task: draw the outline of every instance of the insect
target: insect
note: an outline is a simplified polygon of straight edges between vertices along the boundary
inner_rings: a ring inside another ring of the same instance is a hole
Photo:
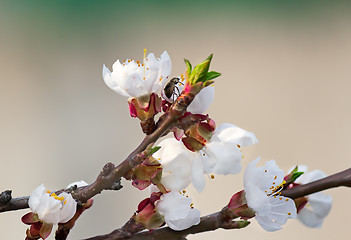
[[[164,93],[165,95],[169,100],[172,96],[173,98],[173,102],[175,101],[174,96],[176,96],[176,97],[180,96],[180,92],[178,87],[177,84],[182,84],[184,83],[180,82],[180,78],[176,77],[174,77],[166,84],[164,88]]]

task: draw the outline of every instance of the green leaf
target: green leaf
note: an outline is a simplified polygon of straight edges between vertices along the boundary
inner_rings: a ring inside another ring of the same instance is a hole
[[[298,169],[298,166],[294,166],[296,167],[289,173],[291,174],[296,173]]]
[[[158,151],[161,147],[160,146],[156,146],[156,147],[151,148],[149,155],[151,155]]]
[[[195,66],[195,67],[190,75],[190,81],[192,84],[196,84],[198,82],[204,82],[206,76],[209,68],[210,62],[209,60],[205,60],[205,61]]]
[[[208,72],[206,78],[206,80],[209,80],[214,79],[220,76],[222,74],[214,71],[210,71],[212,72]]]
[[[185,59],[184,58],[185,65],[186,63],[187,71],[188,75],[190,75],[192,70],[192,66],[189,60]]]
[[[305,173],[303,172],[296,172],[292,174],[291,178],[292,182],[295,182],[297,178],[301,176],[301,175]]]
[[[213,57],[213,54],[211,54],[205,59],[211,61]]]

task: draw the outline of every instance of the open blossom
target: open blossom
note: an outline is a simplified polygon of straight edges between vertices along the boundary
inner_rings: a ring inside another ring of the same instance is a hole
[[[165,50],[158,59],[153,53],[148,54],[144,59],[143,62],[136,61],[132,59],[125,60],[121,63],[118,59],[112,66],[113,71],[112,72],[103,64],[103,78],[108,87],[120,94],[127,97],[137,97],[153,93],[160,95],[162,90],[168,79],[171,72],[172,65],[168,53]]]
[[[209,142],[208,141],[201,150],[192,152],[185,148],[183,144],[174,139],[167,139],[162,141],[159,145],[162,148],[152,156],[160,161],[163,167],[163,174],[161,182],[167,189],[179,191],[189,185],[190,181],[196,189],[200,192],[202,191],[205,185],[205,181],[204,174],[208,174],[212,172],[220,175],[235,174],[240,172],[241,168],[242,153],[240,151],[238,146],[244,146],[251,145],[258,142],[254,134],[228,123],[224,123],[215,130]]]
[[[320,228],[322,225],[324,219],[329,213],[331,209],[332,203],[332,196],[319,192],[312,194],[307,196],[307,204],[306,201],[302,209],[299,209],[297,217],[303,224],[309,227],[314,228]],[[326,177],[326,174],[319,170],[315,170],[307,173],[307,166],[298,166],[298,170],[305,173],[299,177],[295,182],[301,184],[306,184]]]
[[[192,207],[192,203],[190,198],[188,198],[181,194],[177,191],[173,191],[166,194],[163,194],[160,199],[156,204],[156,210],[163,216],[165,221],[170,228],[174,230],[179,231],[186,229],[192,226],[200,223],[200,211]]]
[[[262,167],[256,167],[256,165],[259,161],[259,157],[248,165],[244,175],[244,188],[248,206],[256,212],[255,217],[261,227],[268,231],[275,231],[281,229],[281,225],[285,224],[288,218],[296,218],[296,209],[294,201],[291,199],[286,197],[280,196],[279,192],[284,182],[284,173],[276,164],[274,160],[269,161]]]
[[[196,189],[200,192],[204,189],[205,183],[204,174],[213,173],[222,175],[233,174],[238,174],[241,170],[241,163],[243,155],[239,149],[240,146],[247,146],[252,145],[258,142],[258,140],[252,132],[248,132],[232,124],[224,123],[214,130],[214,132],[211,138],[200,151],[194,152],[193,156],[191,178],[192,183]]]
[[[40,220],[49,223],[53,224],[64,223],[70,220],[74,215],[76,211],[76,207],[77,205],[75,201],[69,193],[63,192],[57,196],[56,194],[46,190],[43,184],[42,184],[33,191],[29,199],[28,204],[33,213],[37,214]]]
[[[26,232],[28,239],[37,239],[39,238],[46,239],[50,234],[54,224],[65,223],[69,221],[76,213],[77,204],[76,202],[69,193],[63,192],[57,196],[56,194],[46,190],[43,184],[42,184],[33,191],[29,198],[28,203],[29,207],[33,211],[26,214],[22,217],[22,222],[31,226]],[[92,205],[92,200],[90,204],[88,208]]]

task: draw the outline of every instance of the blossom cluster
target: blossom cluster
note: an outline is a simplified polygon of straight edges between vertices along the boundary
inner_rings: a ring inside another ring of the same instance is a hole
[[[191,184],[200,192],[205,188],[205,176],[236,174],[241,171],[241,162],[243,158],[240,148],[258,143],[256,136],[252,133],[229,123],[224,123],[216,127],[215,121],[204,114],[214,99],[214,92],[213,79],[221,75],[217,73],[208,71],[212,56],[192,69],[190,62],[186,59],[187,71],[184,75],[170,79],[171,68],[172,64],[166,50],[159,59],[155,58],[154,54],[150,54],[141,62],[130,59],[124,60],[122,64],[118,59],[114,64],[112,74],[104,65],[102,74],[106,84],[113,90],[129,98],[131,116],[137,117],[143,122],[148,118],[152,118],[159,112],[163,110],[166,112],[179,96],[195,86],[199,81],[207,87],[202,87],[187,109],[187,113],[180,119],[180,124],[172,129],[175,138],[166,138],[157,144],[160,148],[152,157],[159,161],[162,175],[157,185],[163,194],[154,208],[164,217],[166,223],[175,230],[181,230],[189,227],[189,223],[195,224],[199,221],[193,221],[183,213],[183,221],[178,218],[176,226],[170,219],[174,219],[177,208],[176,200],[171,204],[166,205],[166,199],[172,198],[177,199],[182,197],[178,193]],[[283,170],[279,169],[274,160],[266,162],[265,167],[256,167],[259,158],[249,164],[245,172],[244,181],[245,204],[248,210],[241,217],[246,219],[254,216],[260,225],[267,231],[276,231],[290,218],[299,218],[303,223],[305,215],[312,215],[319,220],[318,224],[308,224],[312,227],[318,226],[328,212],[326,209],[323,213],[313,213],[306,207],[307,199],[297,206],[293,200],[280,195],[281,190],[292,185],[286,184]],[[242,203],[233,196],[229,205],[234,208]],[[315,198],[312,194],[308,199],[312,206]],[[181,124],[188,119],[194,120],[189,124]],[[154,98],[162,100],[154,101],[150,101]],[[153,66],[151,75],[149,67]],[[199,69],[205,69],[202,73]]]
[[[146,55],[145,49],[142,61],[132,59],[118,60],[113,64],[111,72],[104,64],[102,74],[106,85],[119,94],[128,98],[129,111],[131,116],[139,119],[143,132],[147,135],[152,134],[167,116],[177,112],[177,122],[165,133],[172,132],[174,137],[162,139],[140,164],[130,169],[123,177],[132,181],[132,185],[141,190],[150,188],[150,196],[140,202],[135,215],[135,220],[146,228],[152,230],[166,224],[174,230],[180,231],[200,223],[200,211],[195,208],[185,189],[191,184],[199,193],[205,189],[205,176],[237,174],[241,171],[241,164],[243,160],[242,147],[250,146],[258,143],[255,134],[230,123],[223,123],[217,126],[214,120],[205,112],[214,100],[214,79],[221,75],[217,72],[209,71],[212,55],[193,68],[189,61],[185,60],[187,71],[178,77],[171,78],[172,63],[166,50],[158,59],[153,53]],[[245,171],[243,181],[244,189],[233,195],[227,207],[235,215],[246,220],[254,217],[264,230],[273,231],[280,230],[289,218],[297,218],[308,227],[321,227],[324,218],[330,211],[332,200],[330,196],[320,193],[294,200],[280,195],[283,189],[290,188],[323,178],[325,174],[318,170],[303,174],[307,169],[303,166],[291,170],[286,176],[273,160],[267,161],[264,166],[257,166],[261,158],[257,158],[249,163]],[[41,238],[46,239],[54,225],[68,222],[77,213],[77,203],[68,192],[63,192],[58,195],[45,189],[44,185],[40,185],[30,196],[29,205],[32,211],[21,218],[24,223],[31,225],[27,232],[27,236],[34,239]],[[179,111],[176,105],[188,101],[186,112]],[[86,182],[77,182],[72,185],[85,186]],[[162,116],[155,118],[162,111]]]

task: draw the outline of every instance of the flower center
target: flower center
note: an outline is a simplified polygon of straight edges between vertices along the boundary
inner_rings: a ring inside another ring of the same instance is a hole
[[[45,192],[48,193],[50,197],[52,197],[57,200],[62,201],[60,202],[64,201],[63,204],[66,204],[67,202],[68,201],[63,198],[65,197],[59,197],[54,193],[56,192],[51,193],[50,191]]]

